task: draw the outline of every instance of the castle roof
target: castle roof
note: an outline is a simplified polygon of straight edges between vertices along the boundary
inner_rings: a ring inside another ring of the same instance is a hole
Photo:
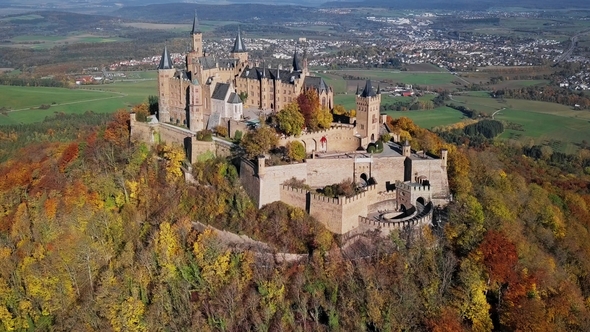
[[[197,16],[197,12],[195,8],[193,23],[191,34],[194,34],[201,33],[201,32]]]
[[[185,70],[180,70],[175,73],[174,77],[179,78],[185,80],[191,80],[191,73],[190,73]]]
[[[376,94],[372,87],[371,80],[367,80],[365,86],[364,90],[362,92],[361,97],[365,97],[364,98],[368,97],[372,97],[376,96]]]
[[[221,100],[225,101],[228,92],[230,88],[230,84],[224,83],[217,83],[213,92],[211,99]]]
[[[217,59],[213,56],[205,56],[203,57],[199,57],[198,61],[204,70],[206,70],[216,68],[232,68],[236,66],[237,59]]]
[[[173,67],[173,63],[169,53],[166,44],[159,64],[157,69],[172,69]]]
[[[322,77],[307,76],[304,80],[304,86],[307,88],[313,88],[319,92],[317,93],[327,92],[329,91],[329,87]]]
[[[234,93],[231,93],[227,101],[228,103],[235,104],[241,104],[242,102],[242,101],[238,94]]]
[[[236,38],[234,42],[234,45],[232,50],[231,53],[240,53],[247,52],[247,49],[244,44],[241,36],[241,32],[238,26],[238,32]]]
[[[247,68],[243,70],[240,76],[242,78],[260,80],[265,78],[280,81],[283,83],[288,83],[293,84],[295,80],[301,78],[301,73],[297,72],[292,72],[288,70],[274,69],[267,68],[263,67],[254,67],[250,68]],[[293,80],[290,78],[293,77]]]

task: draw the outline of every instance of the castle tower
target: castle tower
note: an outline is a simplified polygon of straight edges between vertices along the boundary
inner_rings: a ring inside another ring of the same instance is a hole
[[[411,155],[411,147],[407,139],[406,139],[402,147],[402,154],[403,156],[408,157]]]
[[[203,55],[203,50],[202,33],[199,26],[197,14],[196,10],[195,10],[192,29],[191,33],[192,39],[192,51],[197,54],[195,55],[198,57],[202,57]]]
[[[302,72],[302,69],[299,62],[297,51],[297,49],[296,49],[293,56],[292,65],[292,71],[295,72]]]
[[[161,60],[158,66],[158,95],[159,99],[158,104],[159,109],[158,114],[158,120],[161,122],[170,122],[170,103],[171,105],[170,97],[171,93],[170,88],[170,80],[174,75],[176,71],[166,45],[163,52]]]
[[[446,149],[441,149],[441,166],[443,167],[447,167],[448,150]]]
[[[246,63],[248,59],[248,52],[246,47],[242,40],[241,33],[241,32],[238,26],[238,32],[236,38],[234,42],[234,45],[230,53],[231,57],[236,58],[234,59],[239,59],[240,64]]]
[[[364,88],[362,92],[356,96],[357,118],[357,130],[362,138],[367,138],[371,143],[379,139],[380,129],[379,119],[381,98],[380,89],[376,92],[374,91],[370,80],[367,80]]]

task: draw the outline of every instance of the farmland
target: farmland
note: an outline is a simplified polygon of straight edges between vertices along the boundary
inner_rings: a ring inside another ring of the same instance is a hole
[[[121,108],[127,108],[132,105],[147,101],[148,95],[157,95],[157,87],[155,80],[122,81],[110,84],[90,86],[76,89],[31,87],[0,86],[0,95],[10,97],[2,100],[0,107],[9,108],[8,112],[0,115],[0,125],[37,122],[41,121],[47,116],[59,112],[70,114],[76,113],[80,114],[90,110],[99,113],[109,113]],[[40,109],[41,105],[49,105],[49,109]]]

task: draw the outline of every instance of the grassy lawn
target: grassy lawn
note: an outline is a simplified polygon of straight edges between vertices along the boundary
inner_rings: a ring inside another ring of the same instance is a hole
[[[55,112],[72,113],[83,113],[87,111],[93,111],[99,113],[110,113],[122,108],[128,108],[133,105],[146,101],[149,95],[157,95],[157,84],[155,79],[135,82],[131,81],[118,82],[106,85],[87,86],[77,89],[29,87],[0,86],[0,95],[8,97],[0,100],[0,107],[7,107],[13,110],[21,110],[10,112],[6,115],[0,115],[0,125],[38,122],[43,120],[46,116],[51,115]],[[42,104],[50,104],[50,108],[45,110],[37,109]]]

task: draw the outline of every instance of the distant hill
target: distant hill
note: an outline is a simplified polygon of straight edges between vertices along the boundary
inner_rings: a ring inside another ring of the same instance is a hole
[[[193,17],[194,10],[198,10],[198,16],[200,20],[216,20],[246,22],[259,22],[269,24],[280,24],[286,22],[291,22],[315,20],[319,20],[324,21],[332,15],[320,12],[313,8],[300,6],[282,5],[246,4],[214,5],[198,5],[186,3],[171,3],[169,4],[156,4],[144,6],[140,6],[124,7],[114,12],[112,15],[126,19],[156,22],[164,22],[168,23],[175,22],[190,22]]]
[[[436,9],[459,10],[485,10],[494,8],[499,9],[509,7],[516,7],[536,9],[556,9],[579,8],[590,8],[590,2],[586,0],[565,0],[561,1],[549,0],[499,0],[495,1],[485,0],[480,1],[462,0],[416,0],[412,1],[400,0],[382,0],[348,1],[345,0],[341,1],[330,1],[323,4],[322,7],[378,7],[402,9]]]

